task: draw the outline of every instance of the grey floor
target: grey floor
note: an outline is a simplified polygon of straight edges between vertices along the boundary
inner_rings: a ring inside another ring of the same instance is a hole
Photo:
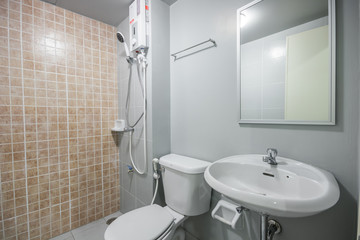
[[[104,233],[108,225],[106,223],[107,220],[113,217],[117,217],[123,214],[120,212],[116,212],[112,214],[103,218],[80,227],[71,231],[50,239],[51,240],[99,240],[104,239]]]

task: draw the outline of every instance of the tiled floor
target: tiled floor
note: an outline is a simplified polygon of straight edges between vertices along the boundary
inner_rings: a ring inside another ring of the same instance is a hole
[[[112,214],[103,218],[80,227],[64,234],[63,234],[49,240],[103,240],[104,238],[104,233],[108,225],[106,223],[107,220],[113,217],[117,217],[121,215],[123,213],[119,212],[116,212]]]

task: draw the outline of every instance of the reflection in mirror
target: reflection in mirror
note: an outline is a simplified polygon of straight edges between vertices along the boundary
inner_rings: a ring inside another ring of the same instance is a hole
[[[335,31],[333,9],[333,0],[269,0],[257,0],[238,10],[238,66],[240,114],[240,123],[310,124],[320,124],[331,125],[335,124],[335,87],[334,64]]]

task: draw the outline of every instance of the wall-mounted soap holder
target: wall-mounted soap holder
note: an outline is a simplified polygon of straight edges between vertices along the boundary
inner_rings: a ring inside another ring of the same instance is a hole
[[[112,128],[111,131],[120,133],[133,132],[134,130],[134,128]]]
[[[121,133],[129,132],[133,132],[134,130],[134,128],[130,127],[126,127],[126,121],[123,119],[116,119],[115,122],[115,127],[111,129],[111,131]]]
[[[239,219],[239,218],[244,210],[248,210],[246,208],[237,206],[231,203],[224,200],[219,200],[219,201],[216,206],[213,210],[211,214],[212,217],[226,224],[231,226],[234,230],[236,224]]]

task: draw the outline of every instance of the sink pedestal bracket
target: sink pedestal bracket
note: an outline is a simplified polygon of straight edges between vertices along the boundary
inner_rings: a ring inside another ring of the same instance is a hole
[[[272,240],[274,235],[280,233],[282,229],[281,230],[281,225],[276,221],[272,219],[268,220],[268,215],[264,214],[261,214],[260,231],[260,240]]]

